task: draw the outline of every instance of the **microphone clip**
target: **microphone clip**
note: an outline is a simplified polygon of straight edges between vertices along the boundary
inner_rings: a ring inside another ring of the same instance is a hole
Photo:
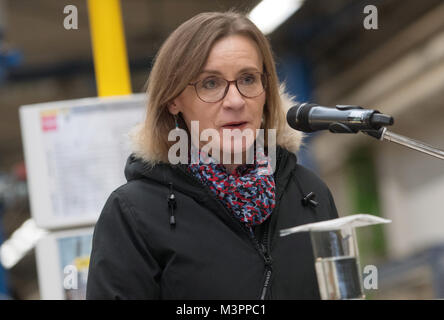
[[[313,207],[314,208],[318,206],[319,204],[318,202],[314,200],[316,196],[314,192],[311,192],[307,194],[301,201],[304,206],[308,206],[309,205]]]

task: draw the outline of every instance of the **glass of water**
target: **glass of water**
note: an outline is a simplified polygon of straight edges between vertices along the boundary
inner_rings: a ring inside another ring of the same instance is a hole
[[[321,299],[326,300],[349,299],[364,299],[362,284],[358,252],[354,227],[346,226],[338,230],[312,231],[310,233],[314,254],[316,271]]]

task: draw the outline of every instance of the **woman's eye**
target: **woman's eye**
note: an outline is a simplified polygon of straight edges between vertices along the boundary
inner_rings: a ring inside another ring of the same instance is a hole
[[[218,88],[218,87],[220,83],[217,78],[210,78],[203,80],[202,84],[203,88],[208,89],[213,89]]]
[[[254,84],[256,80],[256,77],[254,75],[248,74],[246,75],[244,75],[239,79],[241,84],[248,85]]]

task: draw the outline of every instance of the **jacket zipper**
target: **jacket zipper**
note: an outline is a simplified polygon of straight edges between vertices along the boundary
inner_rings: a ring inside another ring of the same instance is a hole
[[[264,281],[260,297],[260,300],[265,300],[270,284],[270,281],[272,273],[272,258],[270,254],[268,237],[269,233],[269,227],[270,229],[271,222],[269,221],[266,229],[263,236],[263,241],[261,245],[264,256],[265,264]]]
[[[265,274],[264,278],[265,278],[261,295],[260,300],[265,300],[267,292],[270,287],[269,284],[272,274],[272,262],[273,262],[271,254],[271,242],[272,238],[270,237],[271,231],[272,220],[275,216],[274,211],[279,211],[279,199],[276,200],[276,205],[273,211],[270,221],[269,221],[263,236],[262,249],[264,253],[265,265],[266,266],[265,270]],[[271,294],[271,290],[269,296],[271,299],[272,292]]]
[[[271,254],[271,240],[269,236],[271,232],[271,225],[272,225],[271,221],[276,214],[275,211],[278,211],[280,197],[276,199],[275,207],[272,213],[267,225],[263,236],[262,249],[264,259],[265,263],[265,274],[264,281],[260,297],[260,300],[265,300],[266,296],[271,284],[270,284],[272,273],[272,264],[273,262]],[[282,159],[282,153],[280,153],[277,160],[279,164]],[[277,173],[279,169],[279,166],[276,166],[276,170],[275,175],[277,178]],[[270,293],[270,299],[271,297],[271,291]]]
[[[264,280],[260,296],[260,300],[265,300],[268,289],[271,286],[270,281],[272,273],[272,258],[270,252],[270,247],[269,234],[271,226],[271,221],[269,221],[268,225],[263,238],[263,243],[260,243],[253,233],[248,230],[244,224],[243,224],[231,214],[228,210],[204,184],[200,180],[185,169],[183,170],[179,167],[173,166],[181,172],[188,178],[202,186],[205,191],[221,208],[241,229],[241,230],[247,234],[257,250],[260,254],[264,261],[265,265]],[[278,206],[279,199],[277,199],[276,202],[275,208],[274,208],[270,218],[274,216],[273,214],[276,210]],[[278,162],[283,157],[279,154]],[[278,166],[275,173],[277,177]]]

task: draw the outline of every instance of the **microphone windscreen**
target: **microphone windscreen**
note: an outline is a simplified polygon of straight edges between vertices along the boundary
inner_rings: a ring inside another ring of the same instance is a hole
[[[309,120],[309,113],[312,107],[317,106],[314,104],[303,103],[301,104],[297,103],[287,111],[287,124],[294,129],[305,132],[312,132],[315,131],[311,128]]]
[[[287,122],[291,128],[298,130],[297,129],[297,120],[296,116],[297,116],[298,109],[300,106],[300,104],[296,104],[296,105],[292,107],[288,110],[286,118],[287,118]]]

